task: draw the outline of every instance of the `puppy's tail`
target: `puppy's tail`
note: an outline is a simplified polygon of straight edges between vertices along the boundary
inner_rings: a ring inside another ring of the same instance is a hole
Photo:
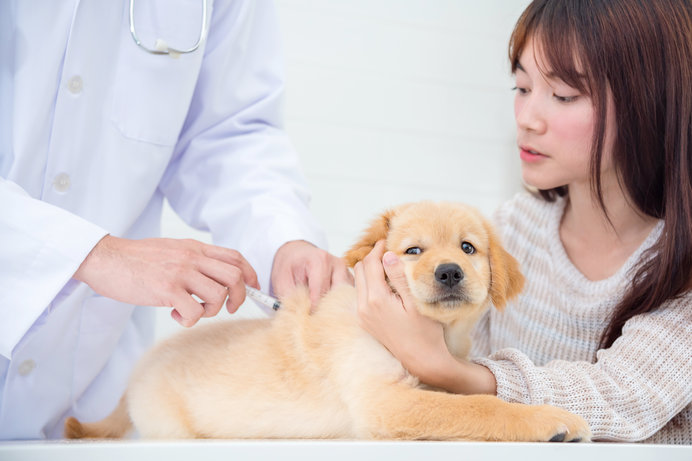
[[[132,423],[128,413],[126,396],[124,394],[118,405],[112,413],[104,419],[100,421],[91,423],[82,423],[73,417],[69,417],[65,422],[64,431],[65,438],[73,439],[88,438],[121,438],[129,432],[132,427]]]

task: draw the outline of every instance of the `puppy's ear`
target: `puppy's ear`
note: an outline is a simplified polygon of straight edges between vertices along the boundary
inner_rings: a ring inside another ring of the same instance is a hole
[[[524,277],[520,270],[518,261],[503,248],[498,237],[488,221],[485,224],[489,239],[489,261],[491,274],[490,293],[491,300],[493,304],[497,309],[502,310],[508,301],[516,297],[522,291],[524,284]]]
[[[362,260],[374,247],[378,241],[386,238],[389,231],[390,221],[395,212],[394,210],[387,210],[377,218],[371,222],[370,226],[366,230],[358,242],[353,245],[344,255],[344,260],[349,267],[353,267],[358,262]]]

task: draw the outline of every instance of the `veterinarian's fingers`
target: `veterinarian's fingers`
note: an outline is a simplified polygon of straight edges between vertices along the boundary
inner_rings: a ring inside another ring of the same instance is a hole
[[[253,287],[259,289],[258,279],[255,271],[246,259],[242,255],[241,253],[235,250],[213,245],[204,244],[202,251],[205,256],[212,258],[237,268],[242,276],[242,279],[244,283]]]
[[[227,288],[223,285],[201,273],[194,273],[188,276],[186,288],[189,293],[193,294],[200,300],[204,310],[203,317],[211,317],[217,315],[226,300],[228,292]]]
[[[170,313],[171,317],[177,322],[182,325],[182,321],[183,321],[182,317],[179,312],[175,309],[172,309]]]
[[[199,262],[197,268],[204,275],[224,286],[228,286],[246,283],[246,278],[241,268],[226,262],[211,258],[206,258]]]
[[[349,270],[345,263],[342,259],[338,259],[338,260],[332,272],[331,281],[331,285],[334,286],[344,284],[354,285],[354,280],[353,276]]]
[[[245,296],[245,278],[240,268],[215,259],[208,259],[198,268],[201,272],[224,290],[223,295],[223,299],[215,298],[213,300],[219,300],[219,309],[223,306],[223,302],[228,297],[226,304],[228,311],[232,313],[236,311],[240,305],[244,302]],[[208,300],[201,295],[202,294],[194,292],[206,301]],[[218,293],[219,298],[222,293]],[[211,315],[216,315],[217,312]]]
[[[415,306],[415,301],[409,287],[403,264],[394,252],[388,251],[383,254],[382,261],[384,270],[392,286],[399,295],[403,302],[405,308],[407,308]]]
[[[173,309],[171,312],[171,317],[181,325],[187,328],[194,326],[197,322],[187,319],[183,318],[179,312],[178,313],[177,309]]]
[[[334,256],[323,250],[317,249],[313,253],[312,264],[308,265],[306,276],[312,305],[316,306],[323,295],[327,293],[334,285],[346,283],[353,285],[353,280],[351,275],[343,260]]]
[[[281,297],[285,296],[297,286],[302,285],[308,286],[308,278],[307,271],[314,263],[311,256],[314,250],[319,250],[315,246],[305,241],[299,240],[286,242],[276,251],[272,268],[271,279],[271,284],[272,290],[277,296]]]
[[[272,275],[271,284],[272,290],[275,295],[281,298],[294,289],[298,284],[307,285],[307,280],[299,274],[293,274],[289,271],[278,273]]]
[[[171,313],[171,316],[184,327],[190,327],[197,323],[204,313],[204,309],[201,304],[196,301],[189,293],[182,293],[174,299],[174,308]]]
[[[309,295],[312,306],[316,306],[323,295],[329,290],[330,284],[330,279],[324,276],[328,268],[321,265],[317,267],[313,266],[309,266],[307,273],[307,282],[309,293]]]
[[[246,291],[245,286],[242,281],[240,281],[233,285],[227,287],[228,298],[226,302],[226,308],[229,313],[235,313],[245,300],[246,296]]]
[[[313,307],[317,305],[322,297],[327,291],[330,288],[319,282],[317,283],[310,283],[308,278],[308,291],[310,294],[310,303]]]

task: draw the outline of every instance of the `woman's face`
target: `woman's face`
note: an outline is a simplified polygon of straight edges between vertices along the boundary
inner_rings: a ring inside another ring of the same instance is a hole
[[[517,138],[522,164],[522,178],[527,185],[546,190],[566,185],[590,187],[590,162],[592,141],[594,136],[595,112],[591,98],[568,85],[562,80],[547,73],[541,73],[540,69],[548,69],[534,41],[529,39],[519,59],[519,65],[515,74],[516,92],[514,105],[517,128]],[[606,180],[611,171],[610,154],[614,127],[612,98],[609,94],[608,101],[608,114],[606,122],[606,141],[602,166],[602,182]]]

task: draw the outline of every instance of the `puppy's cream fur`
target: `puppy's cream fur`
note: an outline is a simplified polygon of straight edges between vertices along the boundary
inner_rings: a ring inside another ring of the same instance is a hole
[[[129,387],[114,412],[99,423],[82,423],[71,417],[66,423],[66,437],[121,437],[134,425],[143,438],[359,438],[502,440],[546,441],[552,438],[570,440],[589,439],[589,428],[581,418],[555,407],[510,404],[488,395],[462,396],[424,388],[380,343],[359,327],[356,316],[355,288],[346,285],[333,288],[312,312],[307,292],[301,288],[284,300],[275,318],[217,322],[187,330],[159,344],[139,362],[133,373]],[[465,357],[470,345],[469,332],[476,320],[490,304],[500,309],[521,290],[523,279],[516,261],[502,248],[486,220],[473,209],[460,204],[423,202],[400,206],[379,216],[345,258],[351,266],[364,257],[381,238],[404,261],[408,281],[421,313],[443,323],[448,348],[458,357]],[[442,264],[457,264],[464,277],[451,287],[435,279],[435,271]],[[464,242],[475,248],[471,254],[461,249]],[[421,248],[421,254],[407,254],[409,248]]]

